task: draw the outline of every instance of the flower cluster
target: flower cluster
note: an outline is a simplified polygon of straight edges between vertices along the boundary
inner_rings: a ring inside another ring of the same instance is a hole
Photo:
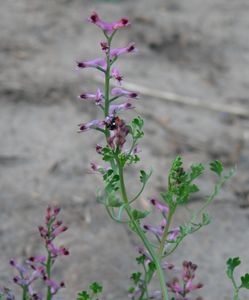
[[[193,284],[193,281],[195,277],[195,272],[198,266],[190,261],[184,261],[182,265],[183,265],[183,271],[182,269],[181,279],[177,278],[175,278],[171,281],[167,283],[167,285],[172,293],[174,293],[175,296],[177,300],[192,300],[187,295],[191,292],[195,290],[199,289],[203,287],[202,283]],[[196,300],[201,300],[202,298],[197,296]]]
[[[59,282],[53,279],[52,278],[52,268],[54,265],[55,261],[58,256],[65,256],[69,255],[69,250],[63,246],[57,247],[54,242],[56,237],[67,230],[67,226],[64,226],[62,221],[58,220],[57,218],[61,208],[55,207],[51,207],[49,206],[46,211],[45,220],[45,225],[37,227],[44,242],[47,253],[47,255],[32,256],[27,259],[25,264],[20,264],[14,259],[10,259],[10,265],[19,273],[13,277],[13,282],[22,288],[23,296],[23,300],[40,300],[44,299],[44,293],[35,291],[33,287],[34,282],[41,278],[47,288],[47,298],[45,299],[51,300],[58,290],[66,285],[63,281]],[[15,300],[14,294],[9,289],[5,288],[0,291],[8,300]]]

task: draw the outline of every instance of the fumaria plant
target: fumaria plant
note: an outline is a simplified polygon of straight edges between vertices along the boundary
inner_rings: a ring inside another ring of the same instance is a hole
[[[204,285],[195,281],[196,264],[187,260],[183,262],[181,269],[170,262],[169,257],[178,247],[188,235],[198,231],[210,223],[210,218],[206,210],[224,184],[234,173],[233,169],[224,175],[222,163],[216,160],[210,163],[210,170],[217,176],[217,181],[209,196],[204,199],[202,204],[197,211],[188,209],[189,215],[188,221],[177,226],[172,225],[175,214],[179,207],[187,204],[192,194],[200,190],[194,181],[204,173],[204,166],[200,164],[193,164],[189,169],[185,169],[181,157],[177,156],[172,163],[168,176],[166,189],[158,197],[148,200],[158,215],[156,224],[149,224],[145,219],[153,210],[141,210],[136,203],[147,184],[152,173],[144,170],[139,170],[139,177],[141,184],[136,194],[132,195],[131,191],[127,187],[125,177],[125,169],[140,161],[140,149],[138,143],[144,135],[143,129],[144,121],[141,116],[137,116],[129,123],[119,114],[134,107],[134,103],[139,99],[138,93],[122,88],[123,77],[118,69],[114,65],[120,56],[135,53],[137,50],[133,42],[122,48],[112,48],[112,41],[119,30],[130,25],[129,19],[125,18],[109,23],[102,20],[97,13],[93,12],[88,20],[99,27],[103,34],[104,39],[99,43],[104,57],[76,63],[80,69],[94,68],[105,76],[102,88],[98,88],[95,93],[84,92],[78,97],[85,102],[93,102],[103,115],[100,119],[79,124],[79,132],[85,132],[91,129],[96,131],[104,137],[104,143],[96,145],[96,152],[103,161],[103,166],[91,162],[91,168],[103,177],[104,186],[97,196],[97,200],[102,203],[108,215],[114,222],[128,226],[133,233],[137,236],[141,244],[137,249],[138,255],[136,259],[139,270],[130,274],[131,285],[128,291],[128,297],[133,300],[147,300],[151,299],[174,300],[200,300],[202,297],[193,298],[191,293]],[[56,246],[54,241],[56,237],[68,228],[57,218],[60,211],[58,207],[47,207],[44,226],[39,226],[39,231],[45,245],[46,255],[30,257],[24,266],[12,258],[10,264],[18,271],[13,280],[21,289],[21,294],[16,298],[13,292],[5,287],[0,290],[0,299],[12,300],[17,299],[29,300],[54,299],[60,299],[57,292],[65,286],[64,282],[53,279],[53,267],[58,257],[70,255],[68,249],[63,246]],[[241,277],[241,284],[237,283],[234,276],[234,270],[240,263],[240,259],[236,257],[227,259],[227,275],[233,286],[233,300],[239,300],[239,290],[243,288],[249,289],[249,273]],[[98,282],[93,282],[88,289],[78,293],[77,300],[98,300],[102,291],[102,287]],[[34,286],[38,279],[43,281],[43,291],[36,292]],[[152,290],[152,280],[158,280],[160,289]],[[172,271],[179,272],[179,276],[172,279],[168,275]],[[116,87],[111,88],[111,81],[116,81]]]

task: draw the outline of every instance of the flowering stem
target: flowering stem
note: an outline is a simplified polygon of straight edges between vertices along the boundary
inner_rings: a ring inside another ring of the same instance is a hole
[[[105,73],[105,97],[104,112],[106,118],[109,114],[109,110],[110,100],[109,96],[110,88],[110,69],[111,65],[110,54],[110,50],[112,39],[115,33],[115,30],[110,37],[105,34],[107,40],[108,48],[106,54],[106,61],[107,65]]]
[[[169,211],[168,218],[167,216],[167,221],[163,234],[160,245],[158,255],[159,253],[159,257],[162,258],[164,250],[165,245],[167,238],[171,222],[173,215],[175,211],[175,208],[171,208]]]
[[[163,300],[169,300],[168,292],[166,287],[164,275],[163,271],[161,267],[160,260],[154,250],[152,246],[151,248],[150,242],[147,239],[143,231],[140,227],[139,224],[136,219],[134,219],[130,206],[126,205],[125,209],[136,232],[142,241],[144,245],[150,254],[155,264],[157,273],[159,280],[162,293],[163,297]],[[116,160],[118,168],[119,173],[120,181],[121,196],[124,203],[128,204],[129,202],[125,186],[123,171],[123,167],[118,157],[116,157]]]
[[[48,255],[47,259],[46,266],[47,279],[50,280],[51,278],[51,272],[52,262],[51,251],[47,249]],[[47,291],[47,300],[51,300],[52,298],[51,288],[52,287],[48,286]],[[50,238],[51,231],[51,227],[52,223],[51,220],[48,224],[48,237]]]

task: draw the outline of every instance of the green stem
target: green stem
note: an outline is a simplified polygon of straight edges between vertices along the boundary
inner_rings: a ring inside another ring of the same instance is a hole
[[[146,268],[145,263],[143,263],[144,275],[145,273],[144,278],[144,285],[143,290],[140,297],[139,296],[139,300],[143,300],[143,297],[145,293],[148,300],[149,299],[148,286],[148,282],[149,284],[150,280],[147,275],[147,271]]]
[[[234,288],[233,293],[234,293],[233,298],[233,300],[239,300],[238,292],[239,294],[239,288],[238,288],[233,275],[232,274],[231,280]]]
[[[27,297],[28,293],[27,295],[28,289],[29,288],[25,285],[24,287],[23,285],[23,295],[22,299],[24,300],[28,300]]]
[[[169,300],[169,299],[168,293],[166,285],[163,271],[160,262],[160,260],[154,250],[151,246],[145,235],[143,231],[140,227],[137,221],[134,219],[130,206],[126,206],[126,211],[136,232],[142,241],[152,258],[154,263],[155,263],[157,275],[159,280],[162,293],[163,297],[163,300]],[[123,168],[117,156],[116,161],[118,167],[120,179],[120,183],[121,195],[124,202],[128,204],[129,202],[126,191],[124,180],[123,172]]]
[[[51,278],[51,274],[52,260],[50,250],[48,253],[48,257],[46,265],[47,276],[50,281]],[[48,286],[47,291],[47,300],[51,300],[52,298],[51,287]]]
[[[175,211],[175,208],[170,208],[169,213],[167,218],[167,222],[165,227],[161,241],[158,254],[160,258],[162,258],[164,250],[165,244],[166,243],[169,230],[172,218]]]

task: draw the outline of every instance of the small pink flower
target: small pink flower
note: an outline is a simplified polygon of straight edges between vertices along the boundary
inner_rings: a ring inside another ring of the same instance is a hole
[[[66,231],[68,228],[67,226],[62,226],[58,227],[53,231],[52,236],[54,238],[58,236],[60,234]]]
[[[102,151],[103,147],[101,145],[97,144],[95,150],[96,148],[96,152],[99,154],[102,154]]]
[[[50,239],[47,243],[47,247],[53,256],[54,257],[56,257],[60,255],[65,256],[69,255],[69,250],[65,247],[59,247],[59,248],[55,246],[51,240]]]
[[[118,69],[114,67],[113,67],[111,71],[111,76],[116,79],[119,85],[121,85],[122,79],[123,81],[123,75],[122,77]]]
[[[153,227],[153,226],[149,224],[145,224],[144,226],[143,224],[143,227],[145,230],[150,232],[156,235],[157,236],[162,236],[163,234],[163,230],[161,228]]]
[[[106,42],[100,42],[101,49],[105,52],[109,49],[108,43]]]
[[[108,34],[112,34],[115,30],[129,26],[130,24],[128,19],[124,17],[117,21],[116,21],[109,23],[102,20],[96,12],[92,12],[91,16],[88,19],[88,21],[96,25]]]
[[[51,288],[51,292],[53,296],[54,295],[58,292],[58,290],[61,288],[65,287],[65,283],[63,282],[61,282],[59,283],[55,281],[50,279],[46,279],[45,281],[47,285]]]
[[[112,22],[112,26],[114,30],[115,30],[126,27],[130,25],[130,23],[128,19],[129,18],[124,17],[120,19],[120,20]]]
[[[106,60],[104,59],[98,58],[93,60],[87,61],[85,61],[77,62],[77,66],[80,68],[90,68],[88,67],[96,68],[100,67],[105,70],[107,65]]]
[[[137,49],[135,47],[135,43],[131,43],[129,44],[128,45],[128,46],[120,48],[114,48],[110,50],[110,57],[111,59],[115,57],[119,56],[123,54],[129,53],[133,53],[137,52]]]
[[[148,251],[141,247],[140,248],[139,246],[138,251],[139,254],[144,256],[146,260],[147,264],[148,263],[152,261],[152,259]]]
[[[135,107],[133,106],[132,105],[132,104],[128,102],[125,103],[116,105],[110,105],[110,107],[109,111],[110,115],[114,115],[121,111],[132,109]]]
[[[129,91],[121,88],[115,87],[117,88],[113,88],[111,91],[111,94],[114,96],[119,96],[117,97],[124,96],[130,98],[138,98],[138,94],[135,92]]]
[[[93,162],[91,162],[91,169],[96,172],[98,172],[102,174],[103,174],[111,168],[109,167],[104,166],[104,167],[97,164]]]
[[[45,238],[46,237],[48,233],[47,229],[42,226],[38,226],[38,229],[42,238]]]
[[[152,198],[150,201],[152,205],[156,207],[158,209],[163,213],[167,214],[169,212],[169,208],[164,204],[159,201],[159,200]]]
[[[29,263],[45,263],[47,259],[46,256],[33,256],[29,258],[27,262],[27,263],[31,264]]]
[[[97,13],[96,12],[92,12],[92,13],[88,19],[88,21],[96,25],[104,31],[109,34],[111,34],[113,31],[114,30],[111,23],[108,23],[102,20],[101,19]]]
[[[180,228],[178,227],[173,228],[169,233],[168,238],[169,241],[174,241],[176,239],[180,232]]]
[[[93,120],[91,121],[86,123],[82,123],[77,126],[81,127],[79,128],[79,132],[84,132],[90,129],[93,129],[104,128],[105,124],[105,122],[103,121],[97,120]]]
[[[103,94],[99,88],[98,88],[95,94],[88,93],[84,93],[77,97],[80,99],[93,101],[97,104],[95,105],[99,105],[103,104],[104,98]]]

